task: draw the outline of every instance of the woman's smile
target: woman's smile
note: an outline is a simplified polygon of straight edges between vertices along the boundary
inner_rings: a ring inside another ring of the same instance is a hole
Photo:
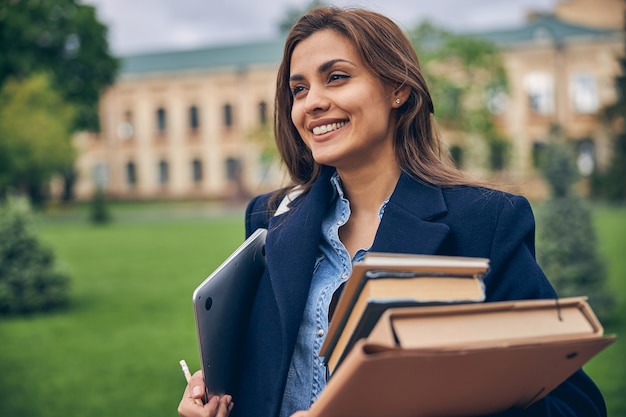
[[[342,122],[336,122],[325,124],[323,124],[319,126],[313,127],[312,130],[313,135],[317,137],[323,135],[327,133],[336,131],[341,128],[345,126],[346,122],[344,121],[340,121]]]

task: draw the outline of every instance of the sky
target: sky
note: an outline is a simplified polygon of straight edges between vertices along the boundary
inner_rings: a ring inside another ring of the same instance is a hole
[[[165,51],[274,38],[278,33],[278,25],[290,8],[302,9],[310,4],[310,0],[82,0],[84,4],[95,5],[99,20],[108,26],[110,47],[113,53],[121,56],[138,53],[157,51]],[[559,0],[333,0],[328,0],[324,3],[338,6],[363,7],[379,12],[389,17],[405,29],[411,28],[426,19],[452,30],[467,31],[508,27],[523,24],[528,11],[551,11]]]

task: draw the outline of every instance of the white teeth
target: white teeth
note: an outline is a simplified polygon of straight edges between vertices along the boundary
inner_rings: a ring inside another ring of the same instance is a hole
[[[313,128],[313,134],[316,135],[321,135],[338,129],[344,126],[346,122],[337,122],[339,123],[334,123],[320,126]]]

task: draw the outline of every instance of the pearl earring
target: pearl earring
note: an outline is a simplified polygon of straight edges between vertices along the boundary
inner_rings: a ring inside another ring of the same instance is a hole
[[[395,101],[396,104],[400,104],[400,100],[401,101],[398,97]]]

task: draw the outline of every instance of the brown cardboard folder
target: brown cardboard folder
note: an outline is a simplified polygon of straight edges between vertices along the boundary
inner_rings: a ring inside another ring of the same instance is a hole
[[[451,306],[423,307],[390,310],[385,313],[369,337],[358,341],[339,368],[333,373],[326,387],[310,410],[310,417],[464,417],[491,414],[514,407],[525,408],[546,395],[614,340],[615,336],[603,336],[603,330],[584,298],[561,299],[557,306],[555,300],[537,300]],[[407,324],[412,316],[424,330],[423,322],[436,322],[443,316],[451,320],[465,315],[472,316],[474,338],[464,343],[462,334],[454,340],[437,340],[436,332],[428,336],[429,343],[421,342],[410,347],[403,346],[402,341],[411,330]],[[509,316],[504,320],[507,328],[496,326],[500,331],[487,331],[484,338],[479,337],[480,321],[493,322],[495,317],[505,314]],[[549,327],[559,328],[565,322],[569,330],[550,335]],[[536,318],[539,311],[543,319]],[[533,335],[532,328],[539,328]],[[404,321],[399,327],[394,325]]]

